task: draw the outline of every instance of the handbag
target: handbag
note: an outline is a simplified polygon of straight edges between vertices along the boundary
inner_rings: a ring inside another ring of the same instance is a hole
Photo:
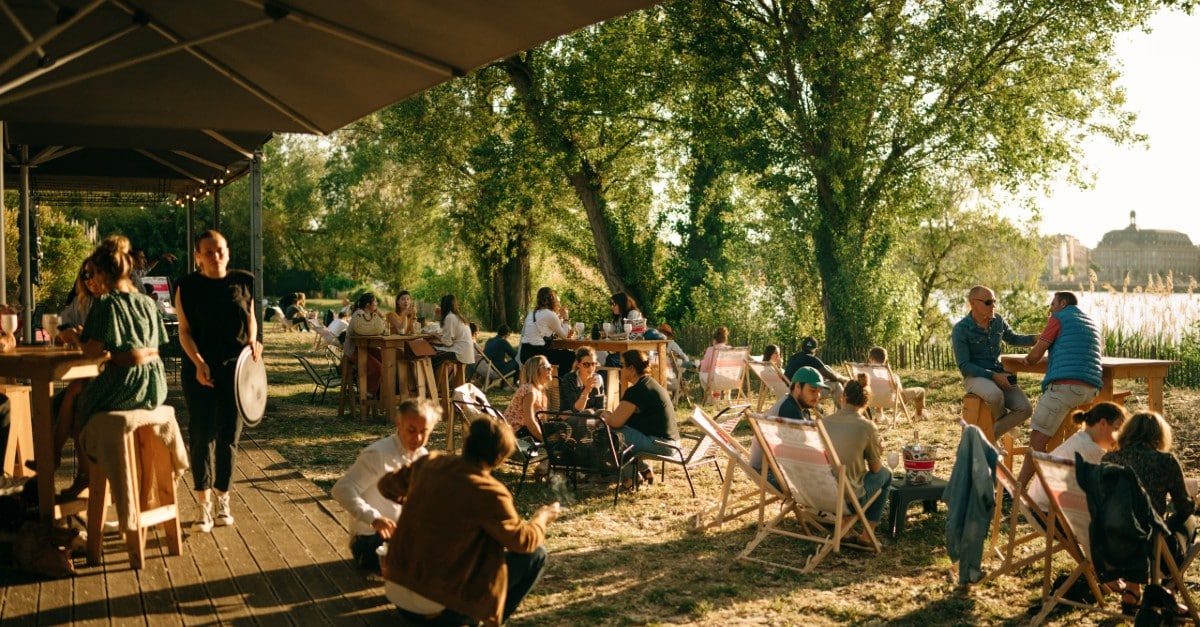
[[[423,339],[414,339],[404,343],[404,355],[406,359],[414,359],[433,356],[436,351],[430,343]]]
[[[352,336],[375,336],[384,335],[386,328],[386,322],[383,316],[377,314],[369,314],[365,313],[360,314],[356,313],[351,319],[349,328]]]

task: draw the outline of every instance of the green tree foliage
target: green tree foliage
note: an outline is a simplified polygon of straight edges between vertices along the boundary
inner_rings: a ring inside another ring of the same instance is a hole
[[[890,260],[906,224],[911,224],[925,178],[955,172],[982,188],[997,185],[1014,190],[1071,165],[1083,132],[1102,134],[1120,142],[1130,139],[1132,116],[1123,111],[1113,52],[1113,35],[1144,23],[1155,5],[1138,1],[1098,3],[1087,0],[1037,0],[1014,4],[980,4],[969,1],[820,3],[780,0],[749,1],[697,0],[692,18],[712,20],[728,33],[726,53],[739,59],[738,77],[747,115],[761,122],[756,136],[743,139],[761,150],[762,185],[776,193],[797,234],[810,239],[821,284],[821,301],[828,342],[850,347],[863,346],[888,337],[888,330],[901,325],[889,303],[897,275]],[[697,46],[697,54],[713,55],[711,47]]]
[[[46,304],[49,312],[56,312],[63,307],[67,295],[73,287],[77,272],[84,259],[93,251],[94,243],[85,238],[85,227],[51,206],[44,205],[39,208],[40,231],[42,240],[42,257],[39,270],[41,283],[33,287],[36,304]],[[6,286],[9,304],[19,303],[21,266],[20,247],[19,212],[17,202],[5,202]]]

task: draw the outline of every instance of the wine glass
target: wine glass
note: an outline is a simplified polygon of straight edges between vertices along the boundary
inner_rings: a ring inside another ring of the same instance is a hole
[[[14,333],[17,327],[18,318],[16,314],[4,313],[6,314],[0,314],[0,328],[2,328],[5,334],[9,334],[10,335]]]
[[[609,322],[604,322],[602,326],[605,338],[612,334],[613,328],[613,324]]]
[[[623,325],[623,330],[627,337],[632,333],[633,324],[629,322],[625,322]]]
[[[585,323],[581,321],[577,321],[574,326],[576,338],[583,338],[585,330]]]
[[[43,328],[47,334],[48,344],[49,347],[53,348],[55,344],[55,337],[58,331],[59,321],[59,316],[56,314],[43,314]]]
[[[896,470],[900,464],[900,455],[897,451],[893,451],[888,453],[887,458],[887,462],[894,475]]]

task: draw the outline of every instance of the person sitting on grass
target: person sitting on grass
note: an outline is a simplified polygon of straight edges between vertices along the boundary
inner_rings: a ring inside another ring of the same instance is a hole
[[[882,448],[875,423],[864,416],[864,411],[870,400],[869,377],[865,374],[859,374],[857,378],[845,383],[841,409],[823,418],[822,423],[845,471],[847,481],[861,505],[866,506],[865,513],[872,530],[876,527],[881,519],[887,499],[883,490],[891,484],[892,472],[882,464]],[[869,536],[864,532],[852,540],[862,544],[871,545]],[[871,497],[876,497],[874,501],[867,505]]]
[[[440,411],[429,401],[405,400],[399,407],[395,433],[372,444],[361,451],[352,467],[334,485],[331,491],[332,495],[350,515],[350,550],[355,562],[360,568],[378,572],[380,568],[378,550],[394,533],[401,510],[400,503],[382,497],[378,489],[378,481],[385,475],[408,465],[429,452],[425,447],[430,433],[440,418]]]
[[[912,403],[917,419],[923,419],[926,391],[924,387],[903,387],[898,376],[892,371],[892,388],[902,389],[902,400],[906,403]],[[868,364],[888,365],[888,353],[884,347],[876,346],[868,350]]]
[[[491,473],[517,450],[512,430],[502,423],[483,417],[471,422],[461,456],[433,452],[381,478],[378,485],[381,495],[405,506],[382,561],[385,596],[396,605],[402,618],[415,625],[475,625],[498,626],[508,620],[539,580],[548,560],[544,542],[547,527],[562,511],[558,502],[541,507],[526,521],[517,513],[511,492]]]

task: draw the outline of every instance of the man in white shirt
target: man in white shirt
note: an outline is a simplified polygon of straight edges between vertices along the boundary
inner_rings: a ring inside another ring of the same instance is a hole
[[[402,508],[399,504],[382,496],[377,487],[380,478],[409,464],[428,453],[425,445],[432,430],[440,418],[440,412],[430,402],[408,400],[400,405],[397,420],[397,433],[375,442],[361,451],[354,464],[332,488],[332,495],[351,516],[351,552],[359,568],[376,571],[380,570],[378,550],[394,532]]]

